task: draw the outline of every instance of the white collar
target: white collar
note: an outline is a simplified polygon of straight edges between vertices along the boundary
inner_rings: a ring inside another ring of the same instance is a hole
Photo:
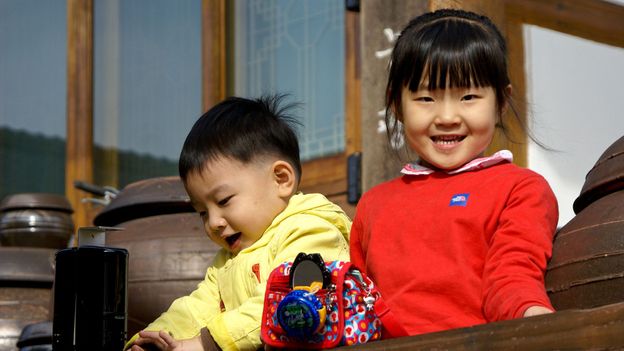
[[[477,158],[467,163],[461,167],[450,171],[446,171],[447,174],[457,174],[462,172],[482,169],[503,162],[512,162],[513,156],[509,150],[501,150],[488,157]],[[436,172],[434,170],[414,162],[405,165],[401,171],[401,173],[408,175],[426,175]]]

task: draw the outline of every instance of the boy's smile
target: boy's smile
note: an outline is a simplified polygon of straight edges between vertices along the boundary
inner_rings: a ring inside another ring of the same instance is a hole
[[[284,162],[265,157],[258,157],[258,160],[245,163],[229,158],[221,157],[207,162],[201,172],[192,172],[186,177],[185,186],[194,207],[201,217],[207,234],[213,241],[233,254],[237,254],[242,250],[249,247],[259,239],[275,218],[287,206],[290,190],[286,197],[276,174],[276,165],[282,165]]]

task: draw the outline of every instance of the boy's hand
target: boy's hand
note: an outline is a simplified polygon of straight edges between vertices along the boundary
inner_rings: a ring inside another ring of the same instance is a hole
[[[178,341],[167,332],[163,330],[159,332],[151,331],[143,331],[139,332],[139,336],[130,350],[133,351],[150,351],[154,350],[169,351],[203,351],[200,338],[196,337],[191,339],[182,340]]]
[[[541,306],[530,306],[524,313],[523,317],[528,317],[540,315],[545,314],[553,313],[553,311],[548,308]]]

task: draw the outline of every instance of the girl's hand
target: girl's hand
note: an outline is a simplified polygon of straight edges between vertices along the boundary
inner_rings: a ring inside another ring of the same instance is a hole
[[[151,331],[143,331],[139,332],[139,336],[130,350],[133,351],[146,351],[150,350],[171,351],[203,351],[200,338],[198,337],[178,341],[167,332],[163,330],[159,332]]]
[[[524,313],[523,317],[528,317],[540,315],[545,314],[553,313],[553,311],[548,308],[541,306],[530,306]]]

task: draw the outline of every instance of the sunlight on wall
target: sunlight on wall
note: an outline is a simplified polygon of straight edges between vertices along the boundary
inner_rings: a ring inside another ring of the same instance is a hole
[[[559,201],[560,215],[559,226],[565,225],[574,215],[572,204],[581,191],[587,173],[605,150],[609,146],[624,134],[624,119],[621,114],[624,109],[624,99],[621,84],[624,79],[624,49],[610,46],[534,26],[525,26],[526,52],[529,109],[532,113],[534,134],[549,147],[558,151],[547,151],[532,143],[528,146],[528,167],[541,174],[549,181]]]

